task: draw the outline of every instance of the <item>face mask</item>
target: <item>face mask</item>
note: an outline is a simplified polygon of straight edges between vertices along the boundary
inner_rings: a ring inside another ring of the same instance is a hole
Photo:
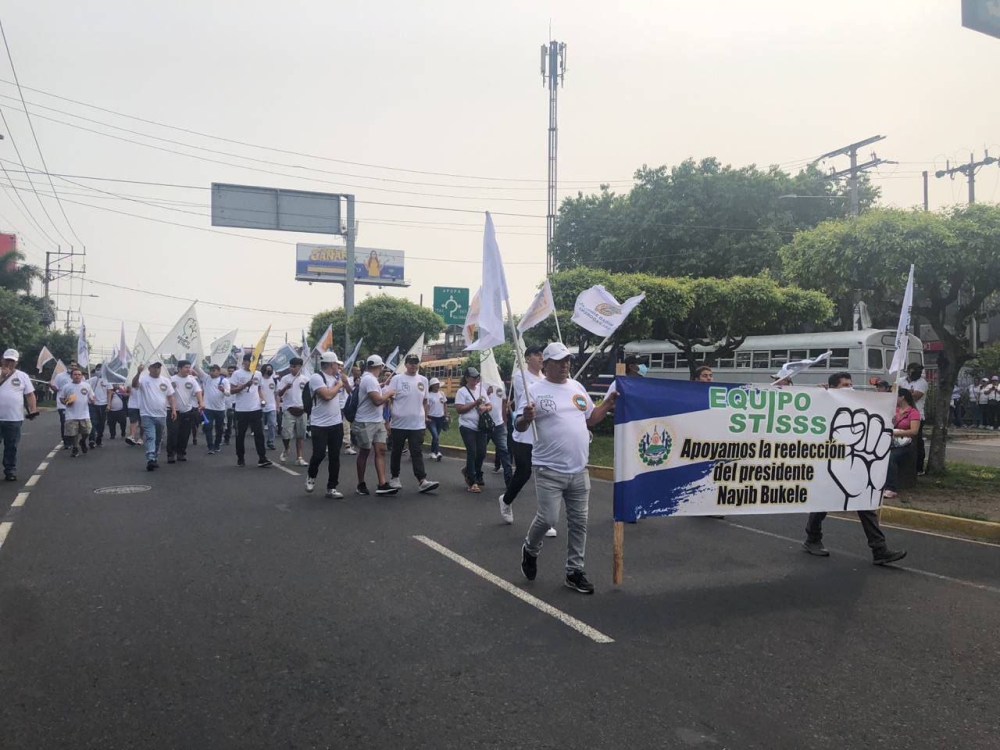
[[[639,374],[642,376],[645,376],[648,370],[647,366],[644,364],[640,364],[638,367]]]

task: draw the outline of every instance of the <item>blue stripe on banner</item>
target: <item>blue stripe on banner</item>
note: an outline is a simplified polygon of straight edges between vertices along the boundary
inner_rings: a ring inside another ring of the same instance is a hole
[[[615,404],[615,424],[618,425],[642,419],[660,418],[706,410],[709,409],[709,387],[724,387],[727,391],[744,387],[744,384],[709,383],[620,376],[615,381],[619,396]]]
[[[715,462],[708,461],[690,464],[675,468],[641,474],[628,481],[614,483],[614,520],[632,523],[646,516],[666,516],[673,515],[689,494],[693,494],[694,490],[684,491],[686,487],[693,487],[711,472]]]

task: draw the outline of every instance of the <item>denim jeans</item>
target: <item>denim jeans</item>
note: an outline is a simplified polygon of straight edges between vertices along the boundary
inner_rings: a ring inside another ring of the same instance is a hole
[[[431,454],[435,454],[439,452],[440,446],[440,434],[443,430],[447,419],[443,416],[441,417],[432,417],[428,425],[428,429],[431,435]]]
[[[483,483],[483,465],[486,453],[488,435],[476,429],[460,426],[460,431],[466,451],[466,465],[464,475],[468,486]]]
[[[205,414],[208,418],[208,422],[204,424],[204,432],[207,444],[209,449],[216,451],[220,450],[225,428],[226,412],[223,410],[212,410],[206,409]]]
[[[93,404],[89,407],[92,426],[89,438],[89,442],[99,446],[102,445],[105,429],[107,416],[107,406]]]
[[[147,461],[155,461],[157,457],[166,429],[166,423],[167,417],[156,417],[145,415],[141,415],[140,420],[144,437],[144,448]]]
[[[277,416],[277,411],[263,411],[263,418],[266,446],[269,447],[274,446],[275,436],[276,438]]]
[[[535,482],[538,504],[537,512],[529,528],[525,541],[525,547],[528,553],[534,556],[539,554],[547,531],[558,522],[560,504],[565,503],[568,529],[566,572],[583,571],[588,527],[590,483],[588,470],[573,474],[561,473],[547,467],[535,467]]]
[[[490,437],[494,444],[496,452],[502,466],[505,485],[509,485],[512,478],[512,468],[509,449],[508,451],[508,429],[506,423],[495,425],[494,429]]]
[[[2,465],[5,476],[13,476],[16,472],[16,467],[17,449],[21,434],[22,421],[0,421],[0,440],[3,444],[3,452]]]

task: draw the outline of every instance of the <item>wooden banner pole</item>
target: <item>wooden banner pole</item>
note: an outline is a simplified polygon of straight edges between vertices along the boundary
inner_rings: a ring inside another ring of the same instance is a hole
[[[613,564],[612,579],[613,585],[619,585],[623,582],[624,574],[624,562],[623,558],[624,550],[624,522],[619,521],[615,521],[613,525]],[[626,368],[624,363],[616,363],[616,376],[624,376]]]

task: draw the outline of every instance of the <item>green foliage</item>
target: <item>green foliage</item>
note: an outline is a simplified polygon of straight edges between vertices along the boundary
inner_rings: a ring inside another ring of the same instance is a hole
[[[587,264],[614,272],[644,272],[667,276],[754,276],[766,269],[778,269],[778,251],[795,231],[815,226],[825,219],[846,215],[850,207],[842,186],[811,166],[793,176],[775,167],[762,170],[753,165],[737,169],[709,157],[697,163],[691,158],[674,167],[642,168],[635,173],[636,185],[627,195],[616,195],[603,186],[601,194],[568,198],[562,202],[553,248],[558,269],[567,269]],[[868,207],[877,198],[878,190],[865,181],[861,185],[861,206]],[[789,195],[814,196],[806,199],[788,199]]]
[[[344,342],[346,314],[343,307],[318,313],[313,317],[308,334],[311,345],[315,345],[331,324],[334,344],[333,349],[339,353],[342,358],[347,356],[350,352],[344,352]]]
[[[44,330],[40,336],[29,345],[20,350],[22,356],[21,369],[35,374],[35,365],[42,346],[47,346],[54,356],[68,365],[71,361],[76,359],[78,334],[72,331]],[[50,373],[56,364],[53,362],[46,365],[44,369],[45,373]]]
[[[357,305],[350,321],[350,332],[352,340],[365,339],[362,349],[366,354],[376,353],[386,357],[397,345],[404,353],[423,333],[428,341],[438,336],[445,328],[445,323],[437,313],[407,300],[383,295],[368,298]]]
[[[992,375],[1000,373],[1000,342],[995,342],[978,350],[975,359],[969,363],[976,373],[977,377],[991,377]]]
[[[12,250],[0,255],[0,289],[26,294],[30,292],[33,281],[41,275],[36,267],[24,264],[25,256],[20,251]]]
[[[35,342],[40,339],[44,331],[39,319],[38,311],[29,300],[8,289],[0,288],[0,350],[10,347],[24,352]]]
[[[513,347],[510,343],[505,343],[493,348],[494,354],[501,377],[505,380],[509,380],[515,366],[515,355]],[[462,370],[470,366],[479,368],[481,359],[481,353],[477,351],[472,351],[462,364]]]

